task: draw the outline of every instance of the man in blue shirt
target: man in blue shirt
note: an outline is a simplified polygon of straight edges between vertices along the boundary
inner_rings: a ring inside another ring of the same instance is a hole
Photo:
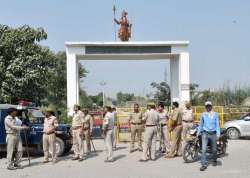
[[[212,103],[209,101],[208,100],[205,104],[206,112],[202,113],[201,117],[200,118],[200,123],[198,133],[199,136],[201,133],[202,139],[202,146],[201,165],[200,171],[204,171],[207,167],[208,166],[207,155],[206,156],[207,151],[207,147],[208,141],[210,141],[212,150],[212,157],[213,161],[212,165],[215,166],[217,166],[217,140],[219,139],[220,135],[220,129],[219,122],[218,113],[214,112],[212,108]]]

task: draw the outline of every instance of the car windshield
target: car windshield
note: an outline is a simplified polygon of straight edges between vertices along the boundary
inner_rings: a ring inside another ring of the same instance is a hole
[[[28,109],[28,114],[29,122],[35,124],[39,124],[43,123],[43,120],[44,116],[42,112],[40,110],[36,109]]]
[[[44,117],[43,113],[39,110],[34,109],[30,109],[29,111],[32,117],[39,118],[43,118]]]
[[[250,116],[250,113],[248,113],[243,115],[237,120],[242,120],[243,119],[247,116]]]

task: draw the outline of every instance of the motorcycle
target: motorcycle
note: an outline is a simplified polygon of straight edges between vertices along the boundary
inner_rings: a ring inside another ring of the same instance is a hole
[[[198,129],[198,125],[194,125],[190,131],[189,136],[189,138],[184,148],[183,153],[183,158],[185,163],[192,163],[197,161],[200,159],[202,152],[202,140],[201,135],[197,136]],[[217,152],[218,156],[222,156],[226,154],[227,146],[228,143],[227,138],[226,131],[222,129],[221,131],[221,135],[218,141],[217,142]],[[207,153],[210,154],[212,153],[211,144],[209,140],[208,145]]]

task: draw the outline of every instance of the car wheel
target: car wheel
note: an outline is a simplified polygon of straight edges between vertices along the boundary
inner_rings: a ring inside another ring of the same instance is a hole
[[[56,146],[56,155],[58,156],[62,156],[64,152],[65,146],[65,145],[62,139],[61,139],[57,137],[56,138],[56,144],[55,142]],[[50,147],[49,151],[51,155],[52,153],[52,151]]]
[[[240,135],[240,133],[237,128],[229,128],[227,131],[228,138],[231,139],[236,140],[234,139],[239,139]]]

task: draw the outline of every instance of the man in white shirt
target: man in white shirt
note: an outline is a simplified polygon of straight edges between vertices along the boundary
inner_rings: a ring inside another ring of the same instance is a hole
[[[116,108],[113,104],[111,107],[112,111],[112,113],[114,116],[114,137],[113,148],[116,149],[117,142],[118,138],[118,129],[117,131],[118,127],[118,121]]]
[[[114,161],[113,156],[113,151],[114,133],[114,114],[112,112],[112,108],[110,106],[106,106],[104,109],[104,114],[105,112],[103,123],[103,133],[104,137],[105,145],[107,152],[107,160],[106,158],[105,162],[112,162]]]

